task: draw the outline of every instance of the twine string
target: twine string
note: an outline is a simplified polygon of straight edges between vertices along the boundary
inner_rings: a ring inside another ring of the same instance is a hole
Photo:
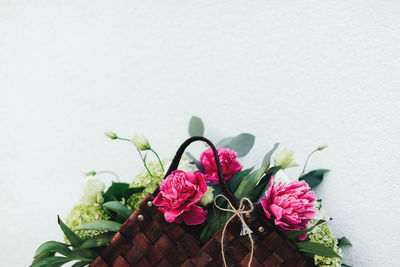
[[[248,227],[244,219],[243,220],[243,215],[245,215],[251,213],[254,209],[254,207],[251,201],[247,198],[243,198],[240,200],[238,209],[235,208],[227,197],[221,194],[218,194],[214,199],[214,205],[220,210],[228,212],[233,212],[233,215],[229,218],[224,226],[221,239],[221,253],[223,261],[225,267],[227,267],[224,250],[224,238],[226,229],[229,224],[236,216],[241,220],[243,227],[248,228]],[[251,247],[250,258],[248,263],[248,267],[250,267],[252,262],[253,257],[254,245],[254,241],[251,234],[251,231],[246,231],[250,241],[251,245]],[[221,197],[226,200],[228,204],[228,208],[224,208],[220,207],[217,203],[217,199],[219,198]],[[246,207],[245,203],[246,201],[249,207],[247,210]]]

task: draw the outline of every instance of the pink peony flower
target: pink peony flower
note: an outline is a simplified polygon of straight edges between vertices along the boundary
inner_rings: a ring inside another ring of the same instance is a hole
[[[207,211],[205,211],[200,207],[195,204],[195,203],[199,202],[203,194],[207,192],[207,185],[203,174],[199,172],[194,173],[190,172],[186,172],[179,170],[175,170],[161,182],[159,187],[160,191],[153,202],[164,215],[166,221],[171,222],[181,223],[183,222],[188,225],[195,225],[203,223],[206,219]]]
[[[307,228],[307,223],[314,218],[316,214],[316,210],[314,207],[315,198],[313,192],[305,181],[295,181],[287,184],[285,183],[280,183],[275,186],[275,177],[272,177],[268,188],[266,192],[266,198],[260,200],[265,213],[268,218],[274,217],[274,222],[285,231],[292,230],[301,230]],[[306,238],[307,234],[300,236],[298,240],[303,240]]]
[[[225,181],[229,180],[231,177],[242,169],[242,165],[236,160],[237,156],[237,153],[226,148],[217,148],[217,150],[220,160],[223,174]],[[205,171],[205,176],[207,181],[214,182],[218,184],[218,177],[216,164],[213,152],[211,148],[202,153],[200,160],[201,164]]]

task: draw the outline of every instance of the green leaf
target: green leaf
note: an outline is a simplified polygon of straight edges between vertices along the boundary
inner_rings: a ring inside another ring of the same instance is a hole
[[[55,252],[44,252],[39,255],[34,257],[34,259],[32,263],[33,264],[43,260],[43,259],[51,257],[55,255]]]
[[[248,175],[254,168],[255,167],[251,167],[251,168],[243,170],[239,172],[232,176],[230,180],[228,182],[228,186],[231,191],[231,192],[235,192],[240,183],[244,177]]]
[[[324,220],[319,220],[316,224],[309,228],[301,230],[298,230],[286,231],[282,233],[289,239],[293,240],[297,240],[297,238],[311,231],[317,226],[321,224],[327,222]]]
[[[77,228],[75,229],[78,230],[92,230],[105,231],[109,231],[116,232],[120,230],[121,224],[116,222],[104,220],[95,220],[97,221],[88,222],[84,224]]]
[[[204,170],[204,169],[199,160],[196,159],[191,153],[187,152],[185,152],[185,154],[195,165],[199,170],[203,172]]]
[[[320,184],[323,180],[324,174],[330,170],[324,169],[318,169],[309,172],[305,174],[299,178],[300,181],[303,180],[311,187],[309,188],[313,188]]]
[[[345,237],[343,237],[339,239],[338,242],[338,246],[352,246],[352,243]]]
[[[203,136],[204,134],[204,125],[202,121],[199,117],[193,116],[192,116],[189,123],[189,129],[188,129],[190,137],[191,136]]]
[[[275,166],[268,169],[259,181],[254,189],[250,193],[249,197],[253,202],[258,203],[260,199],[265,193],[265,192],[268,188],[269,182],[272,176],[274,176],[281,168],[281,166]],[[269,165],[264,165],[267,166]]]
[[[104,196],[105,200],[107,201],[111,200],[110,199],[112,195],[115,199],[116,200],[120,201],[121,199],[125,197],[125,193],[128,188],[129,188],[129,184],[127,183],[117,182],[113,182],[112,184],[106,192]]]
[[[70,267],[82,267],[87,266],[90,264],[86,261],[80,261],[75,263]]]
[[[254,144],[255,140],[255,136],[247,133],[243,133],[238,135],[239,136],[225,138],[220,141],[216,144],[216,147],[219,147],[228,148],[237,152],[237,157],[242,157],[244,156],[250,151]]]
[[[63,221],[61,220],[59,216],[57,216],[58,218],[58,223],[60,226],[60,227],[64,233],[67,239],[71,242],[72,246],[77,247],[79,247],[83,242],[83,240],[76,235],[69,227],[65,225]]]
[[[68,257],[73,257],[80,258],[79,255],[70,250],[67,244],[62,243],[54,241],[49,241],[44,243],[37,249],[37,250],[34,257],[35,258],[42,256],[43,256],[43,254],[49,255],[51,253],[58,253]]]
[[[90,239],[86,240],[81,246],[80,249],[87,248],[94,248],[101,247],[106,245],[110,242],[114,235],[114,233],[104,233],[95,236]]]
[[[74,260],[73,258],[61,257],[57,256],[53,256],[53,257],[46,258],[31,265],[31,267],[49,267],[49,266],[53,267],[57,267],[62,265],[72,260]]]
[[[280,143],[275,143],[273,147],[264,157],[262,164],[262,166],[268,165],[269,167],[270,163],[270,160],[272,155],[276,150],[278,147]]]
[[[210,211],[209,211],[207,215],[206,224],[201,233],[200,238],[201,243],[205,243],[221,228],[232,215],[232,213],[230,212],[221,211],[214,206],[213,205]],[[221,207],[226,207],[226,202],[225,205],[223,203],[219,203]]]
[[[93,260],[99,256],[99,253],[94,250],[95,249],[85,248],[79,248],[74,250],[74,252],[75,252],[81,256],[85,258]]]
[[[297,246],[299,251],[310,253],[316,255],[330,257],[342,258],[331,248],[327,247],[324,245],[317,243],[304,241],[302,242],[296,242],[296,246]]]
[[[264,166],[252,172],[243,178],[238,187],[234,193],[235,197],[239,199],[243,198],[244,197],[250,197],[251,193],[254,189],[258,183],[260,179],[266,170],[267,170],[268,166]]]
[[[134,194],[143,192],[146,187],[131,187],[127,189],[126,189],[123,194],[123,197],[121,198],[128,199]]]
[[[115,212],[119,215],[126,219],[128,219],[132,213],[132,211],[130,210],[118,201],[110,201],[112,202],[107,202],[102,205],[102,206]]]

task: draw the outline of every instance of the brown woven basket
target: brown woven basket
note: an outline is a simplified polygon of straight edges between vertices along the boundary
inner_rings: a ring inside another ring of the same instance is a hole
[[[151,203],[158,192],[158,188],[154,193],[147,196],[121,228],[101,254],[91,265],[95,267],[104,267],[108,266],[123,267],[135,266],[140,267],[158,266],[163,267],[183,266],[187,267],[192,266],[223,266],[221,251],[221,242],[222,228],[208,242],[203,245],[191,234],[189,229],[184,225],[166,222],[163,214]],[[300,267],[313,266],[297,249],[295,245],[287,239],[269,222],[261,209],[256,208],[246,221],[249,227],[253,232],[253,236],[255,243],[254,254],[251,266],[273,266]],[[226,261],[228,266],[247,266],[250,256],[250,245],[247,235],[241,236],[240,233],[242,225],[240,220],[236,219],[229,224],[225,233],[224,247]],[[224,181],[217,151],[212,143],[204,137],[192,137],[181,145],[165,177],[169,175],[172,171],[176,170],[184,151],[189,144],[200,139],[209,144],[213,151],[217,165],[220,186],[223,193],[231,202],[234,206],[238,207],[238,201],[229,190]]]

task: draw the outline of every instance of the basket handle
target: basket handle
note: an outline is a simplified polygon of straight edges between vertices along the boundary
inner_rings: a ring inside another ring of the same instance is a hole
[[[164,180],[168,176],[174,171],[177,170],[180,160],[186,148],[192,143],[196,141],[203,141],[209,145],[213,152],[216,164],[219,184],[222,192],[237,209],[239,204],[237,199],[232,193],[229,189],[223,177],[222,170],[218,153],[213,143],[208,139],[204,137],[200,136],[194,136],[187,139],[179,148],[169,168],[164,177]],[[159,192],[159,187],[154,191],[153,195],[157,195]]]

